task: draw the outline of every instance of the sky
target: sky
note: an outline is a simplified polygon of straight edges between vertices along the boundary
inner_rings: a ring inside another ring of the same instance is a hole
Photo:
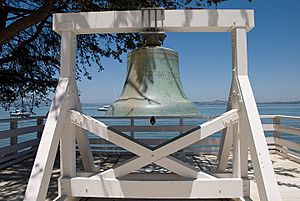
[[[296,0],[283,1],[279,0],[268,1],[266,0],[255,0],[251,3],[245,0],[229,0],[217,6],[220,9],[253,9],[255,13],[255,27],[247,34],[248,44],[248,58],[249,76],[256,100],[257,102],[272,101],[291,101],[300,100],[300,1]],[[171,48],[179,53],[179,65],[181,80],[183,85],[184,91],[191,101],[197,101],[227,100],[229,92],[231,80],[231,33],[166,33],[167,36],[164,42],[164,47]],[[93,80],[82,79],[78,84],[81,95],[81,102],[86,103],[111,103],[121,94],[126,74],[126,55],[122,55],[123,63],[110,59],[105,59],[103,63],[105,70],[101,72],[97,72],[97,66],[91,71]]]

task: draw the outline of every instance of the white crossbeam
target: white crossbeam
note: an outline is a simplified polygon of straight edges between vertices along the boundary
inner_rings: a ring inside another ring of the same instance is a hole
[[[236,108],[225,113],[219,117],[204,123],[198,127],[162,144],[154,150],[133,140],[120,132],[110,130],[106,125],[93,118],[75,111],[70,110],[70,116],[71,122],[89,131],[94,133],[100,137],[105,139],[116,145],[117,145],[141,157],[129,161],[113,170],[116,177],[120,177],[145,166],[150,163],[154,162],[162,166],[166,165],[168,169],[186,177],[197,178],[197,173],[190,168],[181,164],[174,166],[175,161],[165,157],[196,142],[207,137],[212,134],[217,132],[236,122],[239,118]],[[189,172],[184,170],[189,169]]]
[[[75,197],[89,197],[122,198],[141,199],[145,198],[168,199],[176,199],[201,198],[205,199],[214,198],[237,198],[242,197],[242,179],[222,178],[214,179],[204,178],[193,180],[164,180],[162,175],[160,175],[160,179],[156,181],[149,178],[155,178],[155,175],[149,177],[147,181],[147,175],[143,175],[143,178],[139,177],[141,179],[126,179],[126,180],[101,177],[91,177],[87,178],[81,177],[71,178],[66,178],[61,182],[70,189],[70,194]]]
[[[230,32],[233,27],[240,26],[246,28],[249,32],[254,26],[254,14],[253,10],[212,10],[197,9],[193,10],[164,10],[164,19],[162,31],[169,32]],[[67,13],[57,13],[53,15],[53,30],[60,34],[62,31],[71,30],[77,34],[113,33],[126,33],[141,32],[142,19],[140,10],[134,11],[117,11],[95,12]]]

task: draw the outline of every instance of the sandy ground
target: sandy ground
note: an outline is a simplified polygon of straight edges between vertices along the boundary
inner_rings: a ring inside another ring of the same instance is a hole
[[[0,170],[0,200],[22,200],[24,195],[30,174],[34,159],[29,159],[18,164],[2,170]],[[300,164],[291,161],[275,154],[271,154],[274,169],[282,197],[283,201],[300,201]],[[215,167],[216,159],[214,156],[191,156],[186,159],[198,169],[207,172],[211,171]],[[57,181],[60,172],[59,167],[59,160],[57,159],[55,163],[47,195],[47,200],[53,200],[57,195]],[[114,156],[99,156],[95,158],[95,162],[100,166],[103,171],[126,159],[126,157]],[[251,200],[259,200],[251,163],[249,163],[249,177],[252,179],[251,184]],[[163,169],[150,165],[140,170],[147,172],[151,171],[156,172],[167,172],[168,170]],[[82,169],[80,159],[78,159],[78,170]],[[88,198],[90,199],[83,198],[81,200],[97,200],[99,199]]]

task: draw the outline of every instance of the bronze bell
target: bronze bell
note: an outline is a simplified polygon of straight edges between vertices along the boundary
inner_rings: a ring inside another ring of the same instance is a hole
[[[182,84],[180,79],[178,63],[178,53],[170,49],[157,46],[153,47],[145,47],[139,48],[129,53],[127,57],[128,63],[127,70],[128,70],[126,79],[121,96],[110,106],[107,112],[107,115],[112,116],[192,116],[199,115],[197,107],[187,98],[182,89]]]

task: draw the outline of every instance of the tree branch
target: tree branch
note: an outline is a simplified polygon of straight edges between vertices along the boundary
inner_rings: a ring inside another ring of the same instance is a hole
[[[0,47],[5,43],[12,39],[13,37],[21,31],[39,22],[44,20],[48,17],[52,10],[53,6],[56,1],[57,0],[48,0],[37,10],[32,12],[32,14],[14,22],[7,27],[3,30],[0,30],[0,36],[1,34],[0,43]]]
[[[19,14],[17,13],[22,13],[29,14],[33,12],[34,10],[27,9],[23,8],[19,8],[11,6],[6,6],[6,7],[10,13]]]
[[[36,29],[36,31],[33,35],[32,34],[30,38],[26,40],[21,42],[17,48],[15,48],[17,52],[18,50],[21,46],[24,46],[32,42],[37,39],[37,38],[41,32],[46,21],[47,20],[45,20],[40,23],[39,24]],[[17,54],[12,54],[11,56],[3,57],[5,58],[0,58],[0,65],[2,65],[2,64],[10,62],[16,59],[17,58]],[[12,47],[11,48],[14,52],[14,49]]]

